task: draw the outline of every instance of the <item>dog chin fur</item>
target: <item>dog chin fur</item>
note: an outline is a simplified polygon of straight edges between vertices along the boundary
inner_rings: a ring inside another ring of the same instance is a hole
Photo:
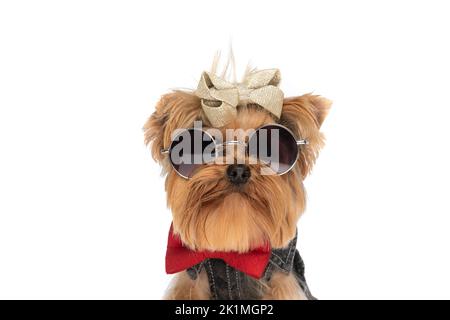
[[[163,96],[155,111],[144,126],[146,143],[151,144],[153,157],[162,165],[166,180],[167,202],[172,212],[174,233],[179,235],[184,244],[194,250],[227,251],[245,252],[266,243],[270,244],[273,248],[284,247],[295,236],[297,221],[305,209],[305,195],[303,181],[313,167],[319,151],[324,143],[324,137],[319,130],[332,102],[319,96],[309,94],[284,100],[281,117],[277,119],[259,106],[238,107],[237,118],[219,130],[234,129],[255,129],[267,123],[279,123],[289,128],[298,139],[308,139],[309,144],[301,147],[299,157],[293,169],[282,176],[270,175],[261,175],[259,165],[250,165],[251,177],[244,187],[238,188],[231,185],[226,178],[226,165],[214,164],[204,166],[190,179],[186,180],[178,175],[171,167],[166,157],[162,156],[159,150],[168,148],[171,142],[171,133],[178,128],[191,128],[195,120],[201,120],[207,129],[209,122],[203,115],[199,98],[188,92],[176,91]],[[281,276],[273,277],[280,280],[272,285],[276,292],[285,292],[277,295],[286,298],[286,292],[298,291],[293,282]],[[187,296],[186,290],[192,290],[194,283],[182,276],[180,283],[173,285],[183,298]],[[302,294],[291,294],[292,298]],[[197,297],[205,297],[203,292]]]
[[[295,236],[296,222],[304,207],[304,197],[302,184],[295,183],[293,176],[282,177],[257,174],[259,169],[252,167],[250,181],[241,189],[236,190],[226,181],[225,174],[226,166],[214,165],[199,171],[191,180],[182,180],[172,175],[168,178],[169,204],[172,210],[174,231],[179,234],[183,243],[194,250],[227,251],[245,252],[269,242],[272,247],[283,247]]]

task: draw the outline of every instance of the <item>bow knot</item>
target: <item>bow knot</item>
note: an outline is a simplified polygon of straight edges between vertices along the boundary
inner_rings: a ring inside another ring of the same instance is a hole
[[[278,87],[281,77],[278,69],[267,69],[250,73],[242,83],[231,83],[215,75],[208,72],[203,72],[199,84],[195,93],[201,100],[201,105],[206,116],[214,127],[219,127],[223,126],[232,120],[237,115],[237,105],[246,105],[249,103],[254,103],[259,105],[274,115],[279,119],[283,103],[284,94]]]

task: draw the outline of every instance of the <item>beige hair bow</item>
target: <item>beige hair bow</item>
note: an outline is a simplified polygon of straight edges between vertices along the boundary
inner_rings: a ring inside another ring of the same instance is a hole
[[[249,103],[254,103],[259,105],[270,112],[278,118],[280,117],[283,103],[284,94],[278,87],[281,77],[278,69],[266,69],[252,72],[247,75],[242,83],[231,83],[209,72],[203,72],[195,94],[201,99],[201,105],[206,116],[214,127],[221,127],[230,122],[236,115],[238,105],[246,105]]]

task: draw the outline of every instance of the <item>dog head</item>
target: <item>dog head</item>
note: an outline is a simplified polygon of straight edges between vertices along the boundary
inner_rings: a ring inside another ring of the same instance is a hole
[[[174,234],[178,234],[184,244],[194,250],[227,251],[245,252],[268,242],[273,248],[284,247],[295,235],[297,221],[305,208],[305,195],[303,181],[312,168],[325,139],[320,130],[332,102],[320,96],[309,94],[282,100],[281,116],[277,117],[258,104],[246,102],[237,106],[234,114],[227,123],[219,127],[215,126],[206,115],[200,98],[193,92],[176,91],[162,96],[154,112],[144,126],[146,144],[151,144],[152,157],[162,165],[166,180],[167,204],[172,209]],[[282,175],[261,174],[264,164],[257,163],[250,164],[244,153],[233,154],[232,159],[242,161],[238,164],[227,161],[216,162],[203,165],[188,179],[181,176],[173,169],[167,155],[161,152],[171,145],[174,132],[181,128],[192,128],[195,121],[201,121],[205,128],[213,128],[226,136],[227,129],[240,129],[240,132],[259,128],[264,125],[279,124],[289,129],[296,139],[306,139],[308,144],[299,146],[298,158],[290,171]]]

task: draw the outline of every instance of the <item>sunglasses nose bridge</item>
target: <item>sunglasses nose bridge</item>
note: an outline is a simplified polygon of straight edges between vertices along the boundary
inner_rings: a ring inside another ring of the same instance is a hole
[[[248,163],[247,159],[248,155],[247,148],[247,143],[239,140],[229,140],[222,143],[216,144],[216,157],[221,158],[220,163],[231,164],[237,163],[240,164]]]

